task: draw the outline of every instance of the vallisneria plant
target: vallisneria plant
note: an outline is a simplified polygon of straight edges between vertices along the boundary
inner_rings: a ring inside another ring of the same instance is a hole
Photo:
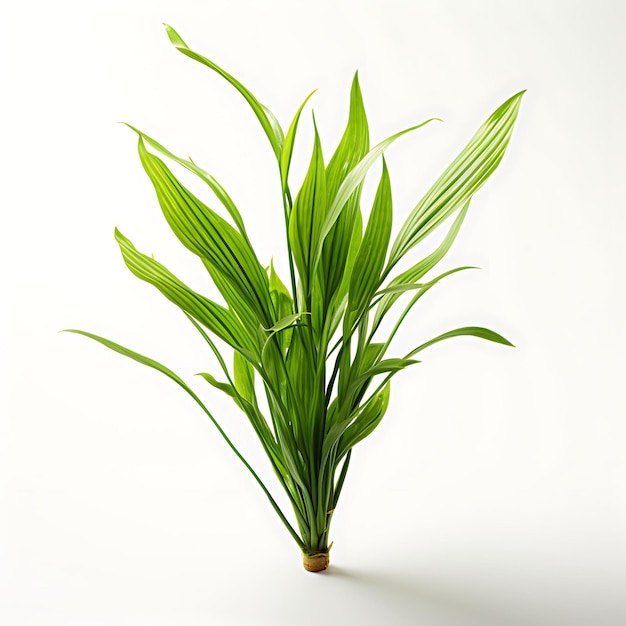
[[[460,230],[473,196],[499,165],[509,142],[524,92],[514,95],[495,110],[417,204],[392,240],[392,200],[389,173],[382,153],[398,138],[429,123],[432,119],[399,132],[372,147],[357,75],[352,82],[348,125],[331,159],[325,162],[316,127],[310,165],[296,196],[290,190],[289,169],[300,116],[312,93],[300,106],[285,134],[275,116],[240,82],[207,58],[191,50],[173,28],[165,26],[170,40],[177,50],[221,75],[246,99],[268,139],[277,163],[277,183],[281,188],[289,273],[286,283],[280,279],[272,263],[264,268],[251,243],[241,214],[225,188],[191,159],[180,158],[136,128],[140,161],[153,184],[163,215],[180,242],[201,260],[227,306],[221,305],[189,288],[153,257],[142,253],[116,228],[115,237],[127,266],[135,276],[151,284],[183,311],[215,356],[222,380],[207,372],[199,375],[230,398],[247,417],[292,507],[295,524],[289,520],[257,473],[235,447],[212,413],[187,383],[164,365],[109,340],[84,331],[73,330],[168,376],[194,399],[263,490],[270,503],[303,554],[304,567],[309,571],[323,571],[329,564],[329,527],[345,481],[353,449],[380,424],[388,405],[392,376],[419,361],[414,358],[429,346],[452,337],[469,335],[511,346],[499,333],[472,325],[448,331],[402,354],[388,355],[392,341],[418,301],[445,277],[469,268],[461,266],[427,278],[448,251]],[[167,159],[184,167],[205,182],[221,205],[219,214],[181,184],[166,165]],[[430,254],[398,272],[396,266],[413,248],[450,217],[455,216],[444,239]],[[365,225],[360,207],[361,188],[369,169],[382,158],[382,175]]]

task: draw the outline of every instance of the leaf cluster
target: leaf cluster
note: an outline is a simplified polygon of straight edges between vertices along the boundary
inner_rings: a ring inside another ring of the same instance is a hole
[[[200,259],[224,300],[221,304],[193,290],[151,256],[141,253],[117,228],[114,233],[126,266],[136,277],[152,285],[183,311],[215,356],[219,373],[201,372],[200,377],[230,398],[247,418],[293,508],[296,525],[289,522],[268,489],[227,436],[210,410],[183,380],[162,364],[89,332],[73,330],[168,376],[189,394],[213,422],[230,447],[252,473],[299,547],[310,555],[328,548],[329,525],[343,486],[353,448],[377,427],[388,408],[391,377],[419,361],[413,358],[432,344],[452,337],[470,335],[506,345],[512,345],[496,332],[475,325],[450,330],[403,353],[391,355],[392,340],[419,300],[445,277],[470,268],[459,266],[427,279],[455,241],[474,195],[498,166],[508,145],[524,92],[514,95],[494,111],[417,204],[392,238],[393,207],[391,181],[383,153],[400,137],[428,125],[432,119],[400,131],[373,146],[357,74],[352,81],[348,120],[343,136],[329,159],[325,159],[316,125],[309,167],[295,197],[291,193],[289,170],[301,114],[313,94],[307,96],[285,132],[275,117],[244,85],[213,62],[190,49],[174,29],[165,26],[171,42],[178,51],[221,75],[246,99],[266,135],[277,164],[290,275],[284,283],[271,263],[266,269],[253,248],[238,207],[218,181],[189,158],[181,158],[135,127],[129,126],[137,135],[140,162],[152,183],[163,215],[179,241]],[[410,263],[407,270],[396,272],[397,264],[449,217],[453,219],[441,243],[426,257]],[[210,207],[175,178],[168,162],[187,168],[210,188],[219,205]],[[382,158],[382,173],[365,223],[360,195],[368,172]],[[389,317],[394,325],[384,335],[381,324]]]

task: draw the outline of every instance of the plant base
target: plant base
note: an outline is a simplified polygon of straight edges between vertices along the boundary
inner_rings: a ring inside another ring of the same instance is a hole
[[[303,565],[305,570],[311,572],[320,572],[326,570],[329,565],[329,551],[321,552],[314,554],[307,554],[303,553]]]

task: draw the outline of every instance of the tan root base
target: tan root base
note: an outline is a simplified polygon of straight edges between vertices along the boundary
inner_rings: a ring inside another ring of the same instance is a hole
[[[322,552],[310,555],[303,553],[303,564],[306,571],[313,572],[318,572],[323,571],[327,569],[329,565],[329,551],[326,552]]]

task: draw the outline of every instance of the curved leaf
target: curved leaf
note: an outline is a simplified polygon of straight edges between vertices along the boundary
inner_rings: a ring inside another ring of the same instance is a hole
[[[215,178],[199,167],[192,160],[186,160],[176,156],[158,142],[147,135],[130,124],[123,123],[140,136],[146,143],[159,152],[195,174],[209,186],[216,196],[228,211],[240,232],[247,238],[245,226],[241,214],[228,194]]]
[[[406,355],[407,359],[413,356],[422,350],[436,343],[449,338],[460,336],[473,336],[494,342],[513,347],[515,346],[505,338],[497,333],[486,328],[480,327],[463,327],[442,334],[424,343]]]
[[[190,250],[210,263],[228,282],[230,286],[247,304],[256,315],[259,322],[265,326],[273,324],[274,313],[269,293],[268,278],[249,243],[237,230],[198,199],[177,180],[161,159],[146,150],[141,136],[138,143],[140,158],[146,172],[153,183],[161,208],[168,223],[181,242]]]
[[[283,143],[283,133],[274,115],[263,105],[258,100],[247,88],[231,75],[209,59],[191,50],[176,31],[170,25],[164,24],[166,31],[171,43],[182,53],[213,70],[228,81],[232,85],[237,89],[246,100],[256,115],[271,144],[277,159],[280,160]]]
[[[115,228],[115,237],[120,247],[124,261],[131,272],[139,278],[153,285],[168,299],[205,326],[220,338],[233,347],[240,350],[255,351],[256,347],[251,343],[240,322],[229,310],[224,308],[192,290],[173,275],[169,270],[152,258],[137,251],[134,245],[119,230]]]

